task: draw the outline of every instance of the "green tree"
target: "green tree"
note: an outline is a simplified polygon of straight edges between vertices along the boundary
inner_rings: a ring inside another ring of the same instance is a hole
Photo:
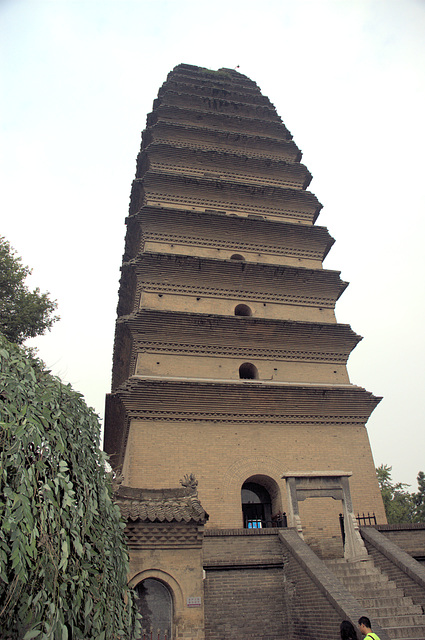
[[[118,507],[112,501],[111,479],[105,468],[105,455],[98,447],[100,428],[98,417],[84,402],[82,396],[45,370],[44,366],[21,347],[11,344],[0,335],[0,494],[2,498],[0,505],[0,637],[15,640],[92,640],[131,639],[137,637],[140,630],[135,599],[127,584],[128,557],[124,535],[124,527]]]
[[[425,522],[425,474],[423,471],[419,471],[417,478],[418,486],[418,491],[412,495],[414,505],[414,522]]]
[[[57,306],[56,302],[50,300],[48,293],[41,293],[38,287],[31,292],[25,284],[25,280],[31,271],[29,267],[25,266],[5,238],[0,237],[0,331],[9,341],[20,344],[27,338],[43,334],[59,317],[52,315]]]
[[[391,476],[392,467],[390,466],[381,464],[376,470],[379,485],[386,513],[387,519],[389,524],[413,522],[414,518],[414,503],[412,495],[406,489],[409,485],[402,483],[393,483]]]

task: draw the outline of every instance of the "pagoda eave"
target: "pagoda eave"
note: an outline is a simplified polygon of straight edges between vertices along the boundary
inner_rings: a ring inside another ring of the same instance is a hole
[[[160,91],[156,100],[153,105],[154,109],[163,105],[180,105],[203,110],[209,110],[213,108],[221,109],[225,114],[227,109],[238,113],[253,114],[272,121],[281,122],[281,118],[279,117],[270,101],[264,101],[263,97],[254,94],[250,101],[250,96],[243,93],[234,93],[231,95],[223,90],[212,89],[210,95],[206,95],[205,91],[193,89],[193,85],[186,85],[186,92],[183,87],[173,88],[165,86]]]
[[[222,150],[255,158],[274,159],[278,161],[283,159],[293,163],[301,161],[301,152],[294,141],[280,138],[275,139],[255,133],[243,132],[233,132],[217,127],[213,129],[203,126],[199,123],[171,122],[167,120],[158,119],[158,121],[145,130],[142,135],[142,151],[153,142],[160,142],[171,143],[177,148],[201,149],[222,151]],[[241,142],[243,143],[243,152],[239,150]]]
[[[126,219],[128,227],[124,262],[132,259],[142,250],[144,241],[150,240],[172,244],[183,244],[224,249],[234,249],[242,253],[246,251],[257,253],[258,257],[253,261],[262,262],[261,255],[274,254],[282,256],[292,256],[296,258],[322,261],[332,246],[334,241],[325,227],[304,225],[283,221],[268,221],[236,216],[229,216],[212,212],[198,212],[187,209],[177,209],[161,207],[144,206],[136,213]]]
[[[201,418],[206,421],[211,417],[228,421],[230,413],[238,416],[238,421],[258,421],[267,422],[267,418],[271,420],[280,422],[284,416],[289,420],[304,424],[306,420],[328,422],[332,415],[332,421],[365,422],[382,398],[374,395],[363,388],[350,384],[341,385],[293,383],[273,383],[255,380],[227,380],[169,379],[144,376],[132,376],[113,393],[121,398],[128,412],[143,415],[163,414],[166,407],[169,418],[181,406],[185,415],[190,414],[194,419]]]
[[[273,302],[279,304],[300,305],[331,309],[348,284],[340,279],[340,273],[336,271],[272,265],[206,258],[201,260],[193,256],[185,256],[169,254],[144,253],[129,262],[122,264],[122,271],[118,315],[128,315],[131,311],[127,304],[139,306],[142,292],[149,292],[163,295],[167,293],[212,298],[220,297],[226,299],[245,301]]]
[[[274,139],[287,140],[291,140],[291,135],[281,123],[247,116],[248,115],[224,114],[218,114],[212,111],[202,110],[197,110],[180,106],[170,105],[161,105],[147,117],[147,126],[149,127],[161,120],[172,121],[177,123],[182,122],[202,124],[213,128],[217,126],[226,131],[239,132],[248,132]]]
[[[208,177],[242,184],[296,189],[304,191],[313,177],[304,165],[283,160],[269,160],[257,158],[251,158],[243,153],[235,154],[230,149],[220,151],[216,150],[181,148],[166,142],[153,142],[139,154],[136,179],[141,179],[148,172],[160,172],[178,175],[182,172],[187,176],[198,178]]]
[[[242,91],[235,92],[231,84],[219,83],[211,81],[205,82],[192,82],[174,79],[165,82],[160,89],[158,93],[158,98],[160,98],[169,92],[187,95],[189,94],[203,97],[208,94],[210,97],[223,100],[237,100],[244,104],[264,106],[268,108],[273,108],[271,101],[267,97],[260,94],[254,89],[248,89],[244,86]]]

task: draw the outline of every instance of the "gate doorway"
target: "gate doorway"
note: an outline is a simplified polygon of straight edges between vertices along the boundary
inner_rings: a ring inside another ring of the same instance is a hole
[[[342,501],[344,520],[345,539],[344,550],[344,556],[348,561],[363,560],[367,558],[367,551],[359,532],[359,527],[354,515],[349,484],[349,478],[352,474],[351,472],[335,471],[326,470],[321,472],[303,472],[287,473],[282,477],[286,480],[290,510],[290,525],[296,528],[301,538],[304,538],[303,534],[299,509],[299,501],[303,501],[308,498],[329,498]]]
[[[241,493],[244,528],[256,529],[268,527],[272,527],[272,503],[271,498],[267,490],[262,486],[256,483],[251,482],[247,482],[243,484]]]
[[[153,638],[161,640],[172,640],[172,598],[169,589],[159,580],[152,578],[147,578],[138,584],[135,588],[138,600],[138,604],[139,610],[142,616],[142,631],[141,638]]]

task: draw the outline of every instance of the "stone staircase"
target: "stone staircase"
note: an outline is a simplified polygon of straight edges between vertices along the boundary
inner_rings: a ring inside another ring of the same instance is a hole
[[[326,564],[368,613],[370,618],[387,631],[389,637],[393,640],[425,640],[425,616],[420,605],[415,605],[410,597],[406,597],[402,589],[397,588],[396,584],[374,566],[373,560],[370,558],[364,561],[350,564],[343,559],[324,560]]]

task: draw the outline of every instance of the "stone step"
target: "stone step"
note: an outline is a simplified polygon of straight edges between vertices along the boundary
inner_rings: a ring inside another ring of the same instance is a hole
[[[324,561],[327,566],[334,565],[342,564],[347,565],[349,564],[345,558],[341,557],[342,558],[328,558],[324,560]],[[366,558],[365,562],[369,562],[370,558]],[[359,563],[350,563],[351,567],[352,566]]]
[[[394,627],[387,627],[386,630],[389,636],[394,640],[408,640],[406,639],[425,640],[425,626],[421,626],[401,627],[396,626]]]
[[[425,617],[422,611],[422,607],[414,604],[411,598],[404,596],[404,591],[374,566],[373,561],[370,557],[367,561],[355,563],[348,563],[343,559],[334,559],[326,561],[326,565],[359,602],[374,620],[386,631],[392,640],[425,640]]]
[[[360,567],[353,570],[348,567],[329,567],[331,570],[341,581],[354,582],[354,583],[363,581],[366,582],[370,582],[374,580],[380,580],[389,581],[388,577],[370,564],[366,567]]]
[[[335,574],[340,575],[345,575],[349,576],[354,575],[361,575],[365,574],[380,573],[378,571],[370,560],[355,564],[350,564],[343,560],[343,563],[332,560],[330,561],[326,561],[325,563]]]
[[[381,606],[383,602],[381,599],[375,606],[365,605],[364,601],[362,601],[363,606],[367,611],[371,618],[398,616],[400,613],[400,607],[403,606],[403,615],[419,616],[423,615],[422,611],[422,607],[419,605],[411,605],[407,603],[397,600],[397,603],[392,606]]]
[[[359,567],[370,566],[374,566],[373,560],[369,557],[363,560],[355,562],[349,562],[344,558],[339,558],[325,559],[324,561],[327,566],[348,567],[351,569],[355,569]]]
[[[421,625],[425,625],[425,621],[422,614],[416,615],[405,615],[404,610],[403,613],[388,616],[378,615],[374,619],[384,628],[389,628],[397,626],[405,628],[406,627],[420,627]]]
[[[396,585],[390,583],[386,585],[368,585],[363,588],[358,587],[354,588],[348,585],[343,585],[357,598],[363,599],[368,598],[404,598],[404,592],[401,588],[397,588]]]
[[[375,573],[373,574],[368,574],[360,575],[354,574],[350,575],[340,575],[336,574],[339,579],[345,583],[358,584],[365,584],[382,583],[386,583],[390,582],[389,577],[380,573]]]
[[[359,597],[357,598],[367,611],[371,609],[379,608],[383,607],[390,608],[395,608],[399,609],[402,604],[408,606],[410,611],[410,607],[416,607],[410,597],[403,596],[383,598],[378,598],[374,596],[369,598],[367,597]]]
[[[338,577],[342,581],[351,581],[355,582],[364,581],[370,581],[378,579],[385,576],[381,573],[370,570],[366,570],[353,573],[349,573],[341,572],[333,570],[334,575]]]
[[[368,566],[359,568],[354,571],[348,567],[329,567],[333,572],[333,573],[339,577],[345,577],[349,578],[355,576],[363,576],[382,575],[374,567]]]
[[[393,584],[385,587],[370,587],[362,589],[352,590],[354,589],[348,589],[353,596],[358,599],[365,600],[363,599],[379,598],[380,600],[388,598],[398,598],[400,599],[404,597],[404,593],[402,589],[398,588]]]

